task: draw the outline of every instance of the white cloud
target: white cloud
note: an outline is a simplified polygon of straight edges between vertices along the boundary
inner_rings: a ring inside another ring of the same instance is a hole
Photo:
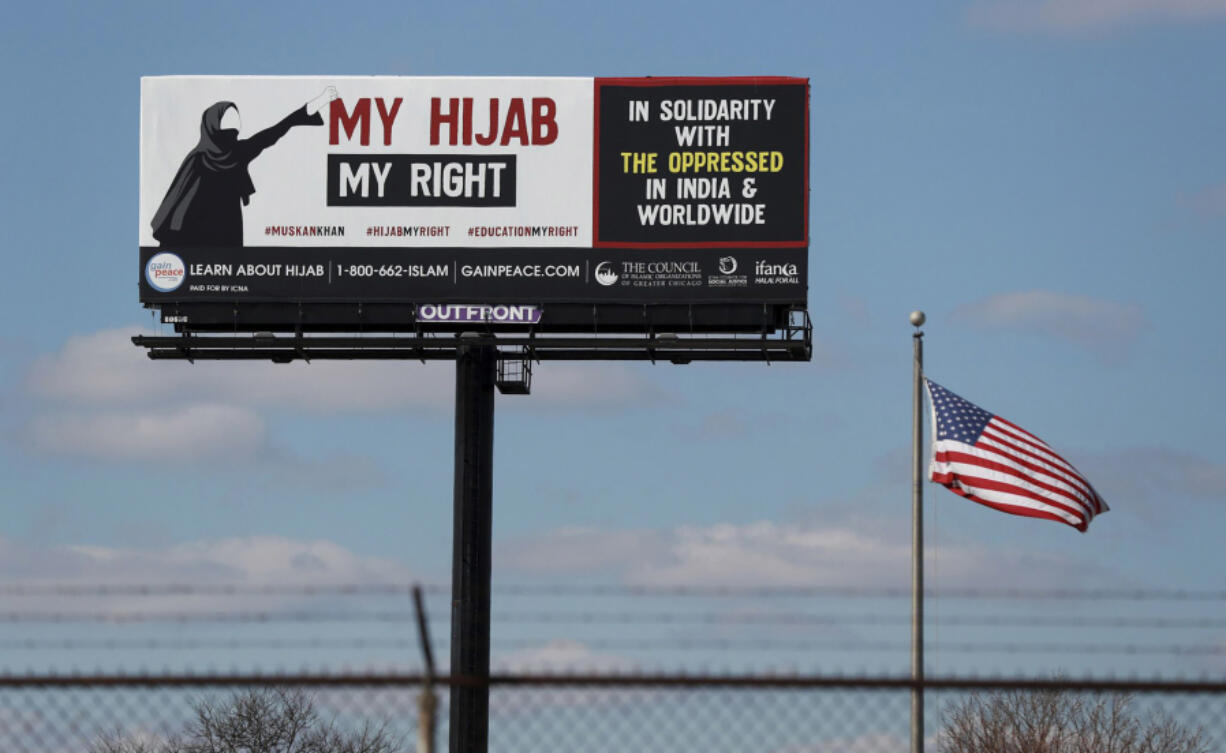
[[[28,426],[28,438],[39,451],[114,460],[138,460],[167,455],[196,460],[247,457],[257,453],[265,446],[266,432],[264,421],[250,410],[228,405],[198,404],[167,410],[116,412],[57,412],[36,417]]]
[[[212,401],[266,408],[288,408],[323,413],[342,411],[371,411],[410,406],[427,407],[443,402],[453,388],[453,376],[442,365],[407,365],[388,362],[332,362],[277,364],[258,362],[208,362],[150,361],[142,350],[131,344],[130,336],[142,333],[134,328],[108,330],[70,337],[59,352],[36,360],[26,375],[29,393],[44,399],[83,405],[131,406],[184,401]]]
[[[58,352],[33,359],[23,380],[34,414],[22,432],[28,446],[38,451],[118,461],[140,460],[160,451],[195,460],[242,457],[296,463],[270,446],[264,414],[277,410],[328,415],[352,413],[367,414],[399,410],[438,413],[450,412],[454,391],[454,367],[444,363],[362,361],[277,364],[257,362],[153,362],[129,340],[137,328],[108,330],[70,337]],[[657,392],[642,370],[623,366],[547,365],[536,374],[530,407],[561,410],[622,406],[650,400]]]
[[[501,544],[498,557],[499,567],[530,574],[567,575],[609,574],[629,584],[648,586],[730,586],[904,588],[908,582],[911,551],[909,538],[901,526],[879,526],[870,521],[830,525],[783,524],[767,520],[738,525],[684,526],[669,530],[600,530],[589,528],[563,528]],[[1006,584],[1016,587],[1047,587],[1053,582],[1067,583],[1095,574],[1083,564],[1074,565],[1063,557],[945,543],[927,548],[926,557],[939,560],[943,587],[985,587]]]
[[[152,362],[129,339],[140,332],[137,328],[108,330],[70,337],[58,353],[36,359],[26,377],[27,390],[33,395],[46,400],[88,405],[144,405],[182,401],[228,403],[262,409],[289,409],[314,413],[373,412],[398,409],[449,410],[454,392],[454,366],[441,362],[349,361],[279,364],[260,362]],[[640,369],[615,365],[588,366],[551,364],[536,367],[532,402],[568,407],[586,405],[623,405],[652,395],[653,388]]]
[[[1037,334],[1069,341],[1088,350],[1101,360],[1114,362],[1126,355],[1131,341],[1147,325],[1141,307],[1136,304],[1121,303],[1079,295],[1040,290],[999,294],[958,307],[950,316],[953,320],[983,331]]]
[[[40,584],[89,587],[186,585],[206,590],[196,595],[169,593],[145,596],[137,594],[49,595],[22,598],[20,606],[26,609],[58,607],[75,611],[136,609],[140,610],[269,608],[270,598],[264,595],[237,595],[208,592],[208,586],[316,586],[363,584],[410,584],[412,576],[405,567],[393,560],[360,556],[331,541],[321,540],[305,541],[273,536],[251,536],[189,542],[156,548],[122,548],[83,545],[37,548],[0,538],[0,584],[34,587]]]
[[[495,663],[498,670],[509,672],[534,672],[567,670],[573,672],[613,673],[631,671],[638,667],[637,663],[625,657],[595,651],[585,644],[576,640],[559,639],[545,642],[537,647],[518,650],[497,658]]]
[[[1192,22],[1226,18],[1226,0],[990,0],[973,3],[967,10],[968,21],[974,26],[1002,31],[1021,32],[1079,32],[1130,25],[1161,23]]]
[[[784,585],[825,584],[835,585],[846,580],[846,566],[853,566],[863,580],[878,581],[889,576],[882,568],[892,562],[905,562],[909,549],[845,528],[801,528],[761,521],[743,526],[724,524],[707,527],[683,527],[676,530],[672,544],[672,560],[634,577],[668,585],[695,583],[746,585],[766,583]]]
[[[334,585],[361,582],[408,582],[404,568],[392,560],[361,557],[332,542],[324,540],[305,541],[273,536],[251,536],[189,542],[158,548],[122,548],[78,545],[39,549],[27,548],[7,539],[0,539],[1,581],[21,582],[54,581],[61,584],[79,582],[95,585],[140,583],[145,584],[189,583]]]

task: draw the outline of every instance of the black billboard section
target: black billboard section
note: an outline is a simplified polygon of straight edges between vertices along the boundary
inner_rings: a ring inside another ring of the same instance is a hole
[[[516,205],[516,155],[479,156],[409,154],[329,154],[327,160],[327,206],[391,206],[398,207],[421,206],[511,207]]]
[[[805,79],[596,79],[597,136],[595,170],[594,245],[709,246],[807,246],[808,138],[808,85]]]
[[[498,303],[698,303],[753,302],[800,306],[806,301],[806,253],[804,248],[669,249],[602,248],[598,249],[535,248],[491,249],[308,247],[186,248],[171,251],[157,247],[141,247],[141,300],[153,305],[174,302],[291,302]]]

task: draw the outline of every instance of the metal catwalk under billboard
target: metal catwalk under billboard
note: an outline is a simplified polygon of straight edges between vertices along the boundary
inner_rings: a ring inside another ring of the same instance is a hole
[[[804,305],[806,298],[808,226],[808,82],[798,78],[683,78],[150,77],[142,79],[140,194],[141,301],[156,305],[175,302],[642,303],[756,302]]]

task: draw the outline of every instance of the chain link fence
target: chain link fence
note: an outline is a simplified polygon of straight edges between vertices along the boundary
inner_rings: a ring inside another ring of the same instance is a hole
[[[665,753],[743,751],[778,753],[900,753],[910,750],[911,693],[923,691],[925,751],[947,753],[1197,753],[1226,750],[1226,591],[944,589],[930,594],[925,665],[928,679],[918,686],[902,674],[909,661],[907,589],[501,585],[494,588],[491,640],[493,674],[487,681],[448,677],[450,589],[447,585],[303,585],[0,583],[7,611],[0,610],[0,753],[423,753],[448,749],[452,689],[488,683],[490,752]]]
[[[285,676],[275,677],[0,677],[0,750],[23,753],[198,751],[384,753],[431,750],[431,735],[423,735],[423,678],[416,676]],[[911,682],[892,678],[500,675],[491,678],[489,690],[489,751],[524,752],[659,753],[742,751],[785,753],[902,753],[908,750]],[[1226,683],[1026,681],[960,679],[926,681],[926,751],[970,752],[1185,753],[1226,750]],[[447,749],[449,678],[437,678],[435,750]],[[278,744],[275,730],[286,730],[286,719],[299,719],[294,745]]]

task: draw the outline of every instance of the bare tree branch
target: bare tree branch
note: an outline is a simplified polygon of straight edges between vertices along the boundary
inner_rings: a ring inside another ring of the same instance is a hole
[[[185,726],[182,736],[162,741],[155,741],[119,730],[101,736],[90,745],[89,753],[401,753],[406,750],[404,743],[387,729],[386,725],[372,725],[368,722],[357,728],[339,726],[335,720],[325,724],[320,718],[310,697],[300,690],[277,689],[263,690],[252,689],[235,694],[224,700],[200,699],[194,705],[195,717]]]
[[[1209,742],[1200,729],[1189,729],[1168,715],[1154,714],[1142,719],[1131,712],[1132,696],[1125,694],[1091,696],[1058,689],[1046,689],[1034,691],[1013,690],[983,695],[976,693],[945,708],[945,726],[940,737],[940,750],[944,753],[1209,753]]]

